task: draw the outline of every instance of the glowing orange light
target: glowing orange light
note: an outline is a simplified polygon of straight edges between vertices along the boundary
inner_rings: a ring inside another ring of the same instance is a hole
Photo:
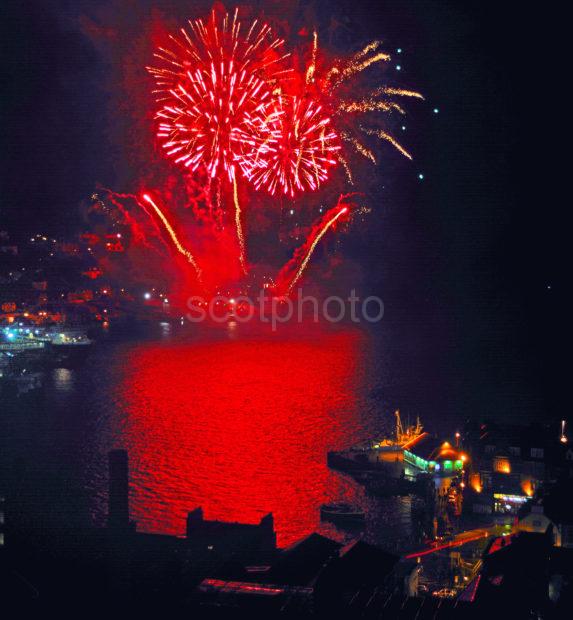
[[[477,493],[481,493],[483,489],[480,475],[477,473],[471,475],[469,479],[469,483],[472,489]]]
[[[507,474],[511,473],[511,465],[509,460],[505,457],[495,457],[493,464],[494,470],[499,473]]]
[[[533,483],[530,479],[526,479],[521,482],[521,487],[523,491],[528,497],[532,497],[534,493]]]

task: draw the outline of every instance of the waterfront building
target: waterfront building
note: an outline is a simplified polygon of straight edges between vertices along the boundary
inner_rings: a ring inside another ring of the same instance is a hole
[[[469,498],[476,513],[516,514],[544,483],[554,481],[570,469],[572,461],[568,462],[566,456],[568,448],[566,443],[560,440],[560,436],[556,429],[539,425],[527,427],[505,426],[490,424],[482,425],[478,431],[469,435],[466,440],[471,459],[471,466],[469,476]]]

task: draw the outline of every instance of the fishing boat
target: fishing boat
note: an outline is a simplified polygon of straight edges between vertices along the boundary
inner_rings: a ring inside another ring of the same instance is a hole
[[[386,437],[355,446],[341,451],[328,451],[327,456],[327,463],[331,468],[347,472],[365,472],[379,469],[383,465],[387,470],[388,464],[403,462],[404,451],[428,434],[423,431],[422,425],[418,417],[415,425],[403,426],[399,410],[394,413],[396,420],[395,435],[391,437]]]

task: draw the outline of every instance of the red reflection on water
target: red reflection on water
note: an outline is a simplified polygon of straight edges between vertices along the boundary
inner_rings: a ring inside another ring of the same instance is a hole
[[[142,530],[183,534],[186,512],[201,504],[207,518],[255,523],[269,510],[274,513],[279,545],[286,545],[318,527],[320,503],[329,499],[352,498],[356,487],[326,467],[326,451],[359,440],[360,419],[356,396],[360,388],[366,338],[358,331],[322,334],[309,339],[289,339],[200,342],[167,346],[145,344],[132,349],[119,392],[126,413],[117,442],[129,450],[132,479],[132,514]]]

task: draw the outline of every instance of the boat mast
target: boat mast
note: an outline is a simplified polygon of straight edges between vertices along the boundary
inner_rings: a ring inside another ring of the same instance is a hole
[[[404,434],[399,410],[395,410],[396,422],[396,440],[399,444],[401,442]]]

